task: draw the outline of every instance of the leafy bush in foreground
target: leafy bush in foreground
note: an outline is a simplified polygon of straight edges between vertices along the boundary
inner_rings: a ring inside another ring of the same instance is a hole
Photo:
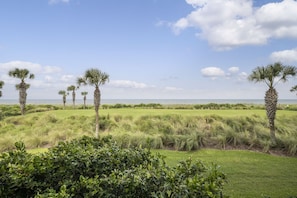
[[[155,156],[151,154],[149,150],[137,148],[133,149],[122,149],[108,138],[98,139],[85,137],[70,142],[62,143],[45,153],[34,155],[26,152],[24,144],[21,141],[16,143],[17,150],[4,153],[0,156],[0,197],[107,197],[222,197],[222,190],[225,179],[225,175],[214,166],[207,167],[200,162],[193,163],[189,160],[181,162],[175,167],[169,168],[165,163],[162,156]]]

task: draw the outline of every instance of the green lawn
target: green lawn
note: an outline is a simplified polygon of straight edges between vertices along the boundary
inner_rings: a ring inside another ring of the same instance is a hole
[[[163,150],[158,150],[154,151],[166,156],[165,160],[170,166],[174,166],[179,161],[190,158],[193,160],[200,160],[208,164],[213,162],[220,165],[221,169],[227,176],[228,182],[225,187],[224,194],[235,198],[240,197],[250,198],[259,197],[269,197],[273,198],[284,197],[290,197],[297,196],[297,158],[284,157],[271,155],[249,151],[227,150],[221,150],[203,149],[195,152],[183,152]]]

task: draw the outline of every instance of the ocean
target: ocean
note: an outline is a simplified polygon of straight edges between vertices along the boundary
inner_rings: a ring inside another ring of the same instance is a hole
[[[210,103],[225,104],[264,104],[264,99],[102,99],[100,104],[111,104],[109,105],[118,104],[142,104],[140,103],[146,104],[153,103],[165,105],[172,104],[206,104]],[[53,105],[62,104],[62,99],[27,99],[27,104],[49,104]],[[0,97],[0,104],[17,104],[19,103],[17,99],[1,99]],[[297,98],[296,100],[290,99],[279,99],[278,103],[281,104],[297,104]],[[81,99],[77,99],[75,104],[79,105],[83,104],[83,100]],[[87,103],[88,105],[92,105],[93,104],[93,100],[91,99],[87,99]],[[68,99],[66,103],[67,105],[72,104],[72,100]]]

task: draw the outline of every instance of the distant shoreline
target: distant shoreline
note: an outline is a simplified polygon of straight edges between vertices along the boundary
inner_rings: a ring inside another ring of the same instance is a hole
[[[264,99],[102,99],[101,102],[102,105],[107,104],[107,105],[122,104],[148,104],[152,103],[165,105],[182,104],[186,105],[197,104],[207,104],[211,103],[224,104],[254,104],[263,105],[264,103]],[[57,105],[62,104],[62,99],[28,99],[26,104],[44,104]],[[18,104],[18,99],[1,99],[0,97],[0,104],[5,104],[9,105]],[[297,99],[279,99],[278,102],[280,104],[297,104]],[[77,99],[76,101],[76,105],[81,105],[83,104],[83,100],[81,99]],[[87,105],[92,105],[93,103],[93,99],[87,99]],[[69,97],[66,103],[67,105],[72,104],[72,99],[70,98]]]

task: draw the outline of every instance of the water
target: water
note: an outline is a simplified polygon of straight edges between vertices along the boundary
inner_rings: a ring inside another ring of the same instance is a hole
[[[101,104],[141,104],[141,103],[145,104],[154,103],[166,105],[167,104],[206,104],[211,103],[224,104],[228,103],[229,104],[264,104],[264,99],[102,99]],[[28,99],[26,104],[49,104],[53,105],[62,104],[62,99]],[[17,104],[19,103],[17,99],[1,99],[0,97],[0,104]],[[288,99],[279,99],[278,103],[281,104],[297,104],[297,98],[296,100]],[[83,100],[81,99],[77,99],[76,102],[77,105],[81,105],[83,104]],[[93,104],[93,100],[88,98],[87,103],[89,105]],[[68,99],[66,103],[68,105],[72,104],[72,100]]]

